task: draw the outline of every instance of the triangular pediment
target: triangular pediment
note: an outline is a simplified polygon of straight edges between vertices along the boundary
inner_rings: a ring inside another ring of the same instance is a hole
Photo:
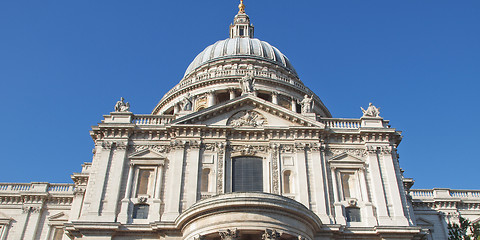
[[[325,125],[311,118],[295,112],[252,95],[245,95],[238,98],[187,115],[177,119],[171,123],[172,125],[181,124],[192,124],[216,126],[229,126],[242,128],[275,127],[312,127],[325,128]],[[247,124],[238,124],[238,122],[246,120]],[[249,118],[254,118],[254,120],[248,121]]]
[[[351,154],[344,152],[345,153],[341,153],[332,157],[331,157],[329,161],[333,162],[352,163],[364,163],[364,160],[361,158]]]
[[[142,160],[147,159],[163,159],[166,157],[160,153],[154,151],[150,149],[145,149],[137,152],[135,152],[129,155],[128,157],[133,160],[134,159]]]
[[[65,212],[60,212],[60,213],[55,214],[49,217],[48,218],[49,221],[68,221],[69,216],[64,213]]]

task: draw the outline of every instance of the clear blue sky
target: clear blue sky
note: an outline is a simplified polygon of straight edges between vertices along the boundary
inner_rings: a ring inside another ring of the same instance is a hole
[[[93,144],[88,131],[113,109],[115,102],[122,96],[131,103],[133,113],[150,113],[162,96],[181,79],[189,63],[207,46],[228,37],[228,27],[237,11],[238,0],[176,1],[144,0],[140,1],[112,0],[52,1],[12,0],[0,2],[0,90],[2,136],[0,140],[0,182],[29,182],[33,181],[70,182],[70,173],[80,171],[82,162],[91,161]],[[391,121],[393,127],[403,132],[403,140],[399,147],[400,163],[406,176],[416,179],[415,188],[445,187],[467,189],[480,189],[480,159],[479,155],[480,117],[480,0],[404,0],[400,1],[370,0],[323,0],[313,1],[245,0],[246,10],[255,26],[256,37],[273,44],[288,56],[304,83],[320,96],[334,117],[357,118],[361,116],[360,107],[372,102],[381,109],[381,116]]]

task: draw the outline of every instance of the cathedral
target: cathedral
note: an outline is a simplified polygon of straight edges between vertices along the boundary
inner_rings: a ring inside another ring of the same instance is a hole
[[[0,240],[137,239],[186,240],[285,240],[384,239],[388,240],[411,239],[448,240],[448,222],[458,222],[459,215],[473,222],[480,222],[480,191],[443,189],[411,189],[414,180],[403,177],[398,159],[397,148],[402,139],[401,132],[381,116],[379,109],[371,103],[359,111],[360,118],[334,118],[318,96],[301,81],[290,61],[281,51],[267,42],[254,38],[255,30],[241,0],[238,12],[228,30],[230,37],[206,47],[188,66],[181,81],[163,96],[150,114],[137,114],[130,112],[130,104],[122,97],[112,109],[90,132],[95,145],[93,159],[82,165],[82,172],[70,175],[74,183],[0,183]]]

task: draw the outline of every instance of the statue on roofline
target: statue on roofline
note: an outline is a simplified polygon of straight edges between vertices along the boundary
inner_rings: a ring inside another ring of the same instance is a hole
[[[118,100],[114,108],[115,110],[115,112],[129,112],[130,110],[130,106],[129,102],[124,103],[124,99],[122,96],[119,102]]]
[[[240,79],[240,86],[242,90],[242,94],[251,94],[254,92],[254,88],[255,80],[253,76],[254,75],[248,74],[246,75]]]
[[[311,95],[310,97],[306,94],[303,99],[303,100],[298,103],[301,105],[301,112],[304,113],[311,113],[312,111],[313,106],[313,101]]]
[[[361,109],[363,113],[363,117],[380,117],[379,115],[380,113],[379,108],[375,107],[372,103],[369,103],[369,108],[368,106],[367,110],[366,110],[361,107]]]

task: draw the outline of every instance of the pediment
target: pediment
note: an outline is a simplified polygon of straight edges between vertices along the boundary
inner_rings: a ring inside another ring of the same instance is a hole
[[[245,95],[238,98],[187,115],[177,119],[171,123],[172,125],[179,124],[192,124],[218,126],[231,126],[234,128],[250,128],[273,127],[318,127],[324,129],[325,125],[313,119],[262,99],[251,95]]]
[[[49,221],[68,221],[69,219],[68,215],[63,212],[61,212],[56,214],[55,214],[49,217],[48,218]]]
[[[150,149],[145,149],[133,153],[128,156],[130,159],[135,160],[141,160],[150,159],[148,160],[157,159],[165,159],[165,156],[163,155],[162,154]]]
[[[480,223],[480,217],[472,221],[472,223]]]
[[[339,154],[332,157],[331,157],[329,161],[334,162],[341,162],[358,163],[364,163],[364,160],[361,158],[350,154],[346,152]]]

